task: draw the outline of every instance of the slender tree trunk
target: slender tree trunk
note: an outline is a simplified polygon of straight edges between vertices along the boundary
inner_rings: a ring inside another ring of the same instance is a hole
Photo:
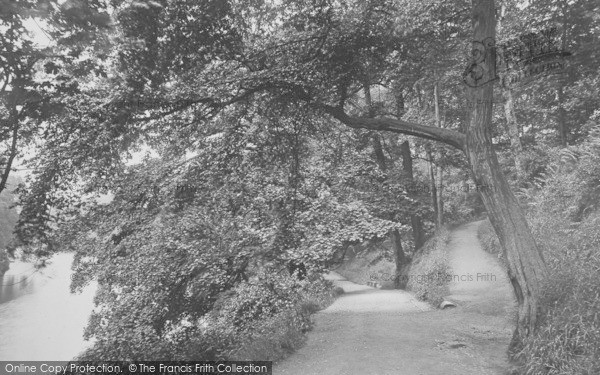
[[[437,177],[436,181],[437,187],[436,192],[437,220],[436,218],[437,223],[436,225],[439,229],[444,225],[444,209],[443,190],[444,186],[443,185],[443,176],[444,170],[439,162],[436,168]]]
[[[381,141],[381,136],[378,132],[374,132],[371,136],[373,143],[374,153],[378,166],[380,170],[385,172],[387,169],[387,163],[383,148]]]
[[[408,141],[404,141],[400,146],[402,158],[403,171],[410,184],[414,183],[413,164],[410,146]],[[423,223],[421,217],[416,214],[411,214],[411,224],[413,236],[414,244],[414,251],[416,251],[423,246],[425,239],[425,235],[423,227]],[[409,192],[410,196],[414,198],[415,194]]]
[[[413,165],[412,154],[410,149],[410,145],[408,141],[404,141],[400,146],[400,148],[402,159],[402,166],[404,174],[408,180],[412,182],[414,179]]]
[[[437,161],[436,170],[437,179],[436,184],[437,184],[436,193],[436,228],[442,228],[444,221],[443,219],[444,215],[443,188],[444,190],[443,179],[443,175],[444,169],[442,163],[443,158],[442,151],[439,147],[436,156]],[[442,127],[440,108],[440,103],[439,84],[436,80],[434,87],[434,103],[436,126],[440,128]]]
[[[485,73],[478,80],[478,84],[468,89],[469,101],[474,103],[466,131],[466,153],[470,163],[474,179],[480,192],[491,222],[497,234],[509,264],[509,276],[519,305],[518,322],[513,344],[523,335],[527,335],[534,329],[539,308],[539,300],[541,289],[541,284],[548,272],[540,251],[533,237],[523,211],[505,179],[492,146],[491,134],[493,91],[493,81],[495,77],[495,53],[494,49],[495,27],[495,9],[493,0],[473,0],[473,15],[474,41],[484,46],[484,58],[479,64]],[[474,45],[476,49],[481,45]]]
[[[402,245],[401,236],[398,230],[394,229],[391,234],[395,255],[395,261],[396,271],[394,281],[394,287],[397,289],[404,289],[406,286],[406,277],[403,277],[403,273],[404,269],[408,262],[408,259],[403,249]]]
[[[436,229],[439,228],[438,211],[438,203],[437,205],[438,200],[437,195],[436,173],[433,153],[430,146],[428,144],[426,147],[426,152],[428,160],[428,164],[430,185],[430,194],[431,202],[434,212],[434,220],[436,224]]]

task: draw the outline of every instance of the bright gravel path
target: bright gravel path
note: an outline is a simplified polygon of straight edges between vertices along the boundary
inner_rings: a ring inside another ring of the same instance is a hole
[[[300,375],[320,374],[353,375],[377,374],[426,375],[505,374],[507,370],[506,350],[509,342],[513,325],[514,305],[511,289],[497,258],[484,252],[477,239],[477,227],[481,222],[475,222],[460,227],[453,231],[449,247],[449,259],[455,281],[450,284],[450,295],[448,299],[457,303],[458,307],[437,310],[418,300],[409,292],[394,290],[381,290],[353,283],[334,273],[329,276],[346,291],[328,308],[315,315],[315,328],[308,334],[307,344],[290,357],[274,366],[273,375]]]

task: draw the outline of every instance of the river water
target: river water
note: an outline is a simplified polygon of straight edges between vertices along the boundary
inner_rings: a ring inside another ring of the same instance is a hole
[[[30,263],[14,262],[1,280],[0,291],[0,360],[22,360],[66,361],[71,359],[91,344],[83,340],[83,333],[93,306],[93,301],[96,285],[89,285],[80,293],[72,294],[69,290],[73,254],[59,253],[47,261],[47,266],[37,270]]]

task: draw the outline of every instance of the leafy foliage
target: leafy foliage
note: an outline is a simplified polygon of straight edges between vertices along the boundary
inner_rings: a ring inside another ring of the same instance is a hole
[[[516,353],[524,371],[529,374],[586,374],[598,372],[600,364],[598,360],[598,346],[600,323],[597,313],[600,289],[596,276],[600,265],[598,250],[600,235],[598,231],[598,188],[600,177],[598,166],[599,128],[592,128],[590,139],[580,145],[554,151],[547,167],[548,172],[534,185],[524,191],[523,197],[530,205],[530,216],[533,230],[544,249],[544,255],[552,271],[551,276],[545,286],[545,295],[543,303],[546,308],[537,333],[526,340],[520,352]]]

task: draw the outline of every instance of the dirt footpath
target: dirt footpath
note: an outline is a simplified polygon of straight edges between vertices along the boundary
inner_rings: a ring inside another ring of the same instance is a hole
[[[274,366],[273,373],[290,375],[329,374],[349,375],[380,374],[432,375],[505,374],[507,368],[506,351],[512,333],[514,305],[510,286],[496,258],[484,252],[476,240],[478,222],[462,226],[453,232],[449,252],[454,281],[450,285],[450,295],[448,299],[457,303],[458,307],[441,310],[433,309],[407,292],[394,290],[380,290],[347,281],[337,274],[331,274],[337,284],[347,292],[328,308],[315,315],[315,326],[308,336],[307,344],[291,357]]]

